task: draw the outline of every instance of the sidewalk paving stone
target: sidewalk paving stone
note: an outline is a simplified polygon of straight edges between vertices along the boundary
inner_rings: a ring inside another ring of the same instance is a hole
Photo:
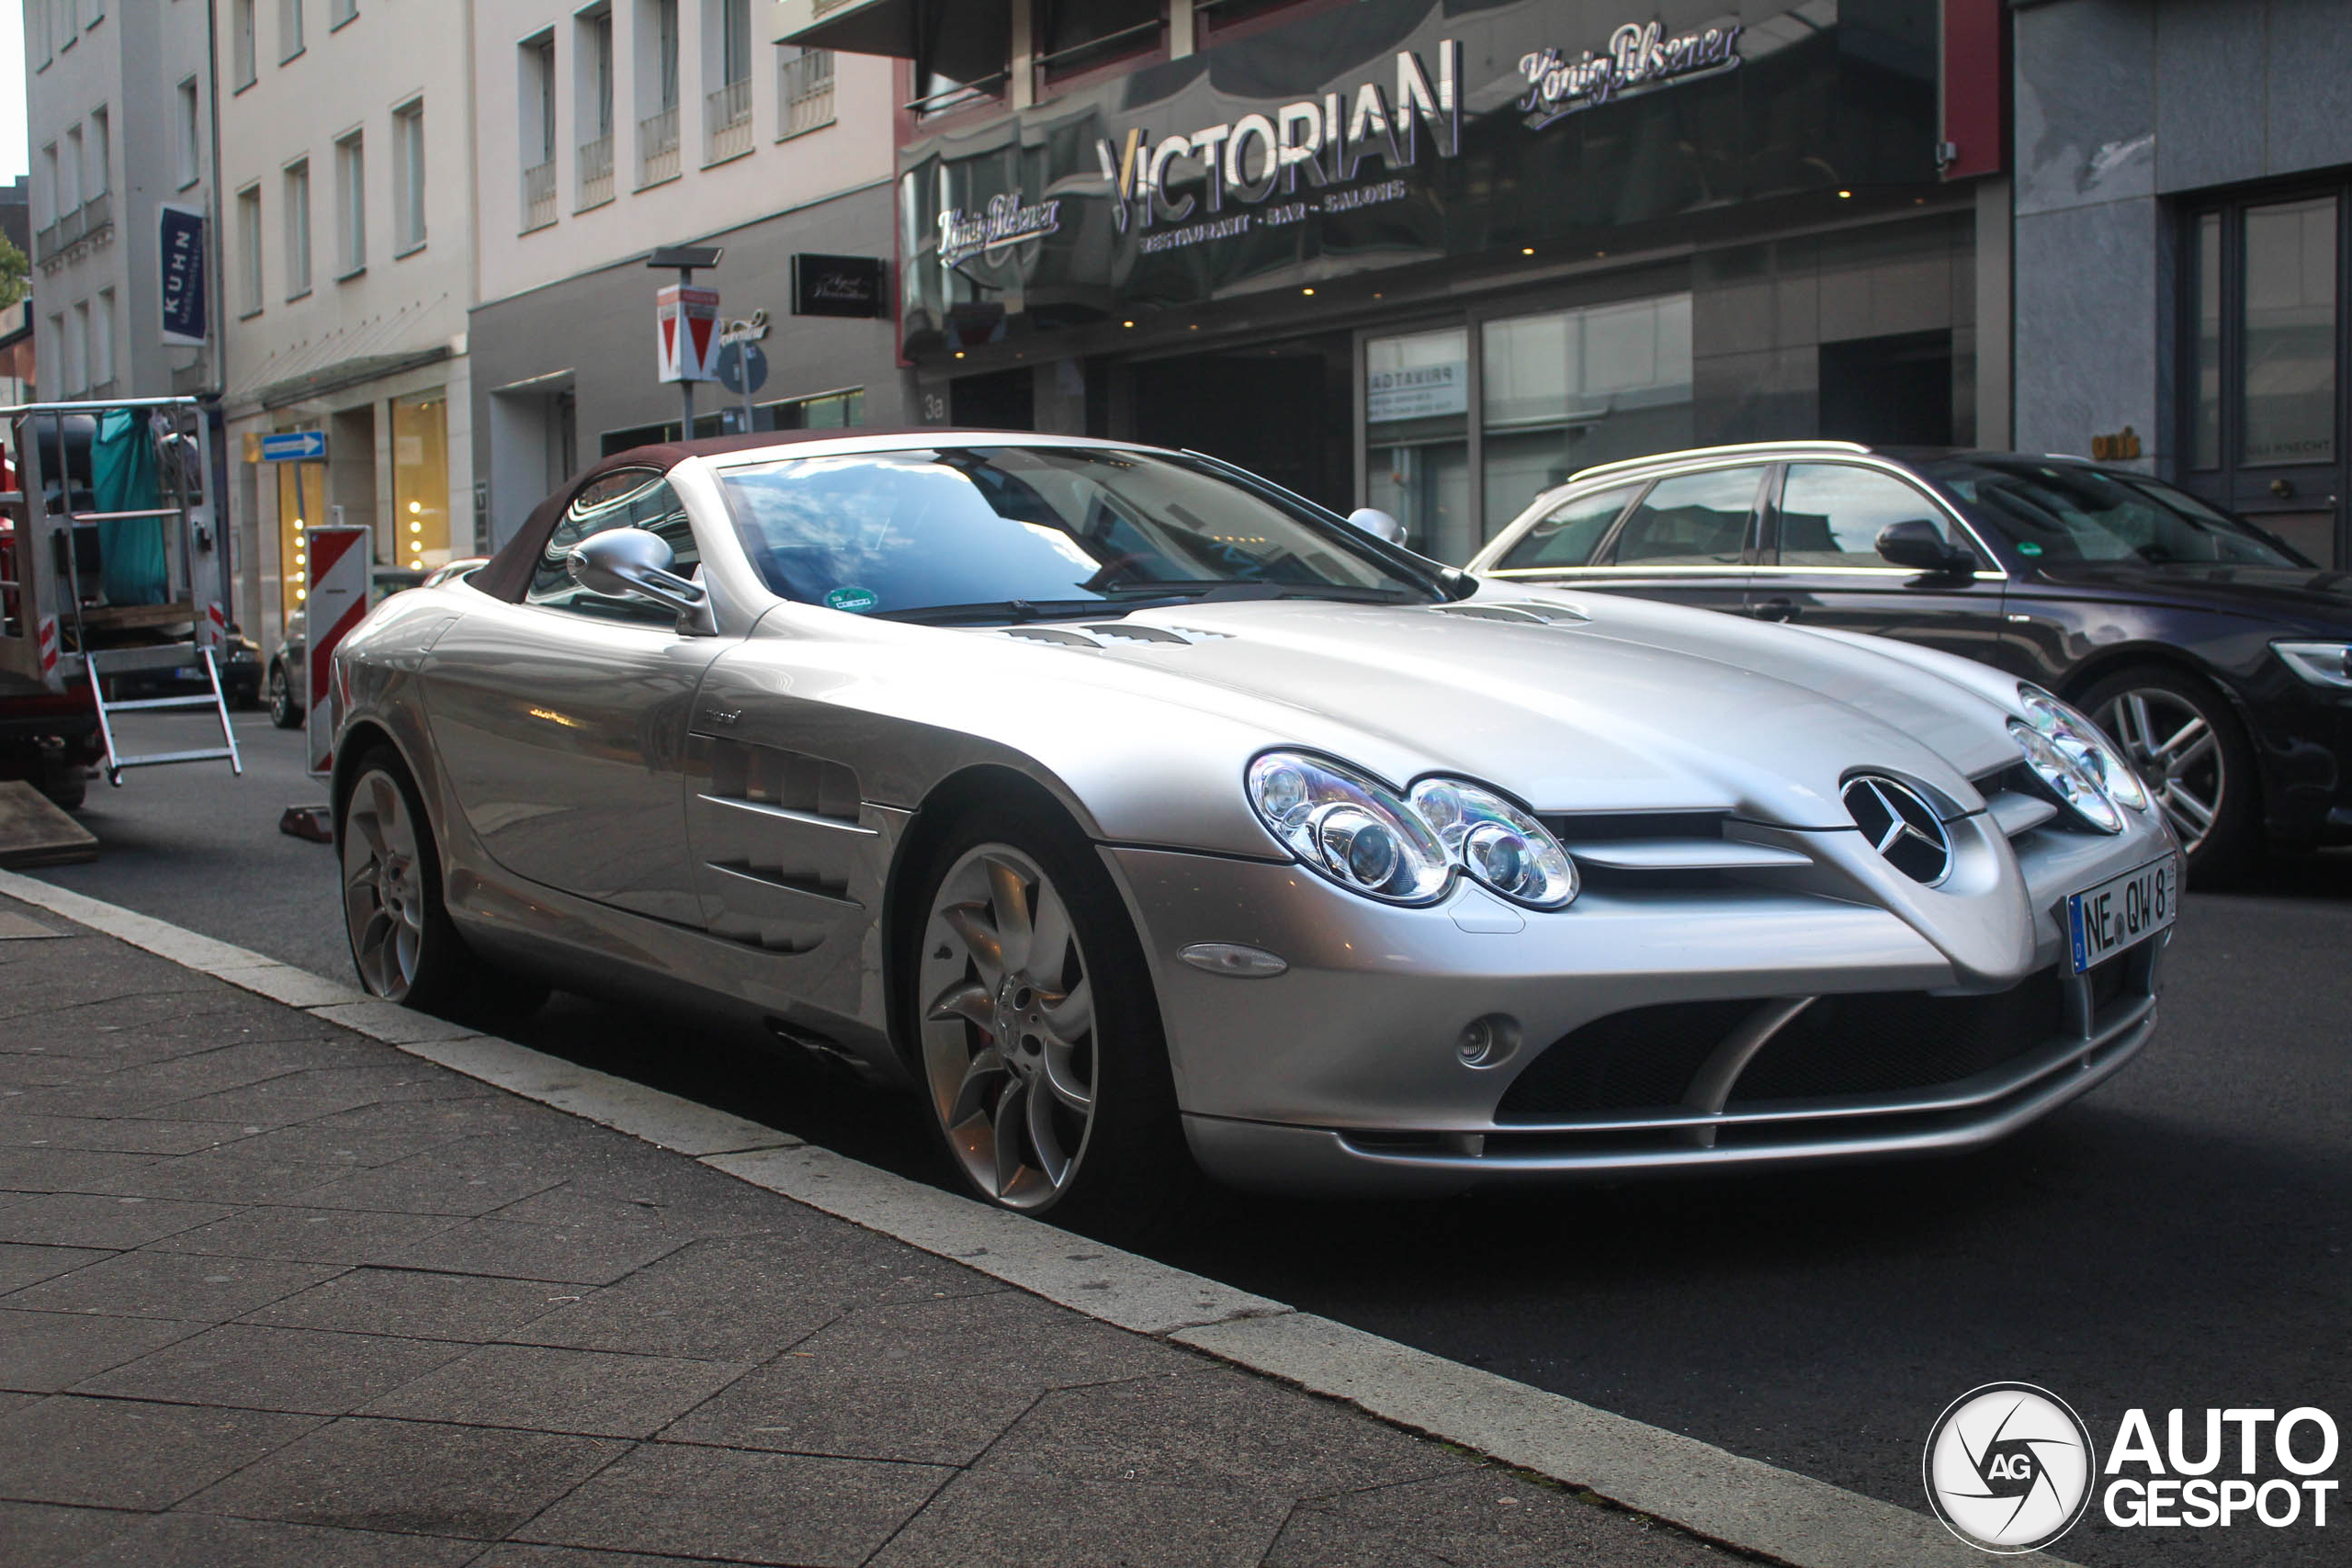
[[[334,1266],[142,1250],[112,1254],[88,1254],[88,1263],[0,1297],[0,1308],[219,1323],[233,1319],[335,1276]]]
[[[211,1328],[74,1384],[75,1393],[215,1406],[273,1410],[324,1416],[347,1414],[465,1353],[454,1343],[244,1325],[228,1325]]]
[[[0,1081],[0,1563],[90,1568],[691,1568],[702,1564],[1300,1564],[1596,1562],[1635,1568],[1722,1560],[1706,1547],[1163,1339],[1114,1326],[729,1175],[722,1169],[495,1088],[45,916],[74,935],[0,946],[0,1006],[36,997],[66,1018],[59,1054],[15,1049]],[[453,1030],[370,1003],[339,1016],[437,1041]]]

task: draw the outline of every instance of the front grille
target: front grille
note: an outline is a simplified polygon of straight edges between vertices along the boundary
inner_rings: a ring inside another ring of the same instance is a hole
[[[2007,1064],[2073,1029],[2064,1006],[2064,980],[2053,967],[1998,994],[1949,997],[1908,992],[1823,996],[1780,1030],[1741,1073],[1725,1110],[1735,1112],[1765,1101],[1810,1100],[1917,1090],[1965,1079]],[[1532,1125],[1634,1111],[1669,1112],[1682,1104],[1690,1081],[1719,1043],[1770,998],[1660,1004],[1606,1015],[1565,1035],[1533,1059],[1507,1090],[1494,1114],[1498,1125]],[[2090,972],[2092,995],[2100,1008],[2122,995],[2128,982],[2121,956]]]

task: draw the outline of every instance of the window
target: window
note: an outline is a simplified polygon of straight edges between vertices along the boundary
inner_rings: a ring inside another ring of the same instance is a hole
[[[336,208],[339,276],[350,276],[363,271],[366,264],[365,169],[364,140],[361,133],[354,132],[335,143]]]
[[[54,49],[51,21],[45,0],[32,0],[25,14],[30,35],[31,52],[37,68],[45,68],[53,60]]]
[[[829,50],[801,50],[795,46],[777,45],[779,66],[778,107],[779,118],[778,139],[787,139],[835,122],[834,54]]]
[[[84,197],[83,183],[86,167],[85,137],[83,126],[77,124],[68,130],[60,167],[61,183],[59,192],[61,217],[81,207]]]
[[[75,9],[77,0],[31,0],[36,6],[44,5],[52,17],[57,50],[61,52],[73,48],[78,39],[79,24]]]
[[[91,384],[94,389],[111,387],[116,378],[115,357],[115,315],[116,295],[112,288],[101,288],[95,299],[91,319]]]
[[[645,528],[662,539],[673,549],[673,572],[684,577],[695,576],[700,562],[689,519],[673,490],[662,477],[645,470],[622,470],[594,480],[576,496],[551,534],[525,599],[529,604],[611,619],[666,625],[675,622],[675,614],[640,600],[605,596],[572,583],[565,563],[570,551],[594,535],[619,527]]]
[[[254,85],[257,75],[256,20],[255,16],[257,0],[232,0],[232,77],[235,89],[240,91]]]
[[[1678,475],[1658,481],[1621,528],[1610,556],[1613,564],[1632,566],[1729,566],[1742,562],[1749,523],[1765,470],[1760,466]]]
[[[446,389],[437,389],[393,400],[391,410],[393,502],[395,536],[390,559],[410,570],[431,570],[451,560],[449,474]]]
[[[2199,568],[2218,564],[2308,568],[2309,562],[2278,548],[2275,541],[2179,490],[2148,479],[2068,463],[2052,463],[2031,459],[1959,457],[1930,462],[1927,472],[1960,499],[1973,521],[2009,539],[2024,554],[2051,564],[2128,562],[2137,569]]]
[[[258,314],[263,309],[262,218],[261,197],[257,186],[240,191],[236,197],[236,211],[241,316]]]
[[[85,18],[85,27],[93,27],[104,18],[106,12],[106,0],[81,0]]]
[[[290,61],[304,52],[303,0],[280,0],[279,11],[280,50],[281,63]]]
[[[1487,321],[1482,329],[1482,403],[1485,514],[1488,527],[1498,527],[1540,493],[1577,470],[1616,459],[1690,446],[1693,439],[1690,296],[1679,295]]]
[[[638,0],[636,50],[636,92],[638,124],[638,185],[641,188],[676,176],[680,172],[679,102],[679,20],[677,0]]]
[[[612,13],[608,4],[580,15],[575,23],[575,117],[580,142],[577,152],[577,209],[583,210],[611,200],[614,194],[615,64]]]
[[[706,73],[720,82],[717,89],[705,95],[706,164],[714,164],[751,152],[754,144],[751,73],[752,41],[749,0],[706,0]]]
[[[2327,197],[2248,209],[2244,215],[2245,431],[2240,459],[2248,463],[2330,461],[2335,457],[2337,214],[2335,197]]]
[[[1040,0],[1035,12],[1039,65],[1049,72],[1082,69],[1114,57],[1158,45],[1162,17],[1162,0]]]
[[[310,167],[306,158],[286,168],[284,178],[284,209],[283,214],[287,298],[290,300],[309,294],[311,288],[311,234]]]
[[[49,220],[52,224],[63,215],[65,188],[62,183],[61,161],[57,143],[45,143],[41,150],[39,193]]]
[[[522,173],[521,230],[526,232],[556,221],[556,55],[552,31],[525,40],[518,49],[519,165]]]
[[[334,30],[356,18],[358,12],[357,0],[330,0],[329,12],[330,30]]]
[[[180,83],[176,90],[175,126],[176,183],[179,188],[186,189],[197,183],[201,175],[203,130],[198,79],[192,76]]]
[[[85,201],[108,193],[110,189],[110,121],[108,109],[103,107],[92,110],[89,117],[86,152],[88,162],[84,188]]]
[[[395,256],[406,255],[426,244],[424,119],[422,100],[415,100],[394,110],[392,120],[393,144],[393,186]]]
[[[761,405],[756,411],[756,428],[763,430],[831,429],[856,428],[864,423],[864,394],[862,387]]]
[[[1498,563],[1499,569],[1518,570],[1579,567],[1588,564],[1597,547],[1639,487],[1626,486],[1565,500],[1534,525]]]
[[[1365,405],[1368,428],[1367,504],[1388,512],[1405,525],[1411,548],[1451,561],[1464,561],[1476,547],[1471,532],[1467,433],[1468,334],[1459,327],[1370,340],[1365,346]]]
[[[70,327],[67,341],[66,376],[70,391],[76,394],[86,392],[90,386],[89,370],[90,308],[87,300],[75,302],[70,309]]]
[[[1899,570],[1877,554],[1876,538],[1882,530],[1897,522],[1928,520],[1949,536],[1950,531],[1939,509],[1914,487],[1887,473],[1849,465],[1798,463],[1788,468],[1778,511],[1778,564],[1786,567]]]

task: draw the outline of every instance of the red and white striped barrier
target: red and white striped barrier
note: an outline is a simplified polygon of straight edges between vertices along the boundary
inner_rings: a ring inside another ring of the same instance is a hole
[[[332,656],[340,643],[368,612],[371,599],[374,531],[368,526],[327,525],[304,530],[308,577],[306,674],[309,772],[320,776],[331,773],[337,716],[332,676]]]

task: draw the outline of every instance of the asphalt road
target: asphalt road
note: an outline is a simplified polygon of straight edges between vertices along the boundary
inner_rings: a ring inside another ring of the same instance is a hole
[[[2352,860],[2336,854],[2281,868],[2246,893],[2191,896],[2173,946],[2158,1039],[2120,1078],[1996,1150],[1952,1161],[1807,1175],[1494,1193],[1429,1204],[1340,1205],[1220,1197],[1156,1248],[1168,1260],[1418,1346],[1902,1505],[1921,1507],[1920,1453],[1929,1424],[1948,1402],[1983,1382],[2023,1380],[2057,1391],[2105,1441],[2127,1409],[2188,1409],[2195,1450],[2204,1407],[2325,1407],[2346,1427],[2337,1476],[2352,1471]],[[83,818],[105,845],[101,861],[42,875],[335,977],[349,977],[330,851],[277,833],[281,807],[324,795],[300,771],[300,741],[253,716],[242,728],[249,772],[188,767],[133,775],[119,792],[96,785]],[[711,1035],[676,1020],[560,996],[517,1033],[530,1044],[713,1101],[908,1174],[943,1179],[907,1100],[854,1089],[756,1042]],[[2093,1516],[2059,1550],[2098,1565],[2343,1562],[2352,1501],[2339,1497],[2328,1528],[2119,1530]]]

